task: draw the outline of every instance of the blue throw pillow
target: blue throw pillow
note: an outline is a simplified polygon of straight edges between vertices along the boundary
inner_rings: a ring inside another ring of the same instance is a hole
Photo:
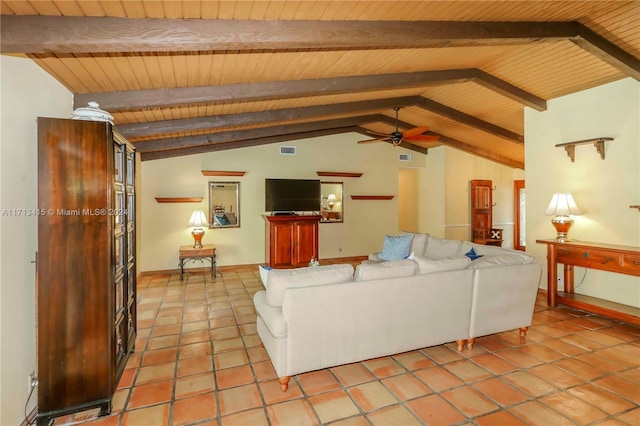
[[[465,252],[465,256],[469,257],[472,261],[479,258],[483,256],[484,255],[480,255],[475,252],[474,248],[471,248],[466,254]]]
[[[227,217],[223,214],[224,215],[215,215],[216,222],[220,224],[221,225],[229,225],[230,223],[230,222]]]
[[[413,237],[412,235],[404,236],[392,236],[386,235],[384,241],[382,251],[378,255],[379,258],[385,261],[400,260],[408,257],[411,244]]]

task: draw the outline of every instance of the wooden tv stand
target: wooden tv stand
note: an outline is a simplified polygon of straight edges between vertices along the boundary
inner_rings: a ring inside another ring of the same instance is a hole
[[[308,266],[311,259],[318,259],[318,226],[321,216],[317,215],[264,215],[265,225],[265,263],[274,268],[295,268]]]
[[[536,240],[536,243],[547,244],[548,306],[555,307],[559,303],[589,312],[631,323],[640,326],[640,308],[625,305],[589,296],[574,293],[574,266],[577,266],[636,276],[640,276],[640,247],[614,245],[577,241],[561,242],[554,240]],[[557,292],[557,263],[562,263],[564,267],[564,292]]]

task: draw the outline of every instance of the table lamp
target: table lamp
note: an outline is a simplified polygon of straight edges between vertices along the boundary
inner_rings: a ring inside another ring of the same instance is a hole
[[[327,198],[327,204],[329,208],[329,210],[333,210],[333,208],[336,202],[336,195],[332,193],[333,194],[329,194]]]
[[[582,213],[575,203],[571,193],[555,193],[545,212],[545,215],[556,216],[551,221],[557,232],[556,242],[565,242],[569,241],[567,235],[569,230],[573,223],[573,219],[568,215],[581,215]]]
[[[188,224],[188,226],[195,227],[192,231],[192,235],[194,239],[194,248],[202,248],[202,239],[205,232],[202,226],[208,226],[208,223],[205,214],[202,210],[195,210],[192,214]]]

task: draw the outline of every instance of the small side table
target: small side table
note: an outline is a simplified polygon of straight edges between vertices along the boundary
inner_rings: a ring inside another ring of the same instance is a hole
[[[184,245],[179,247],[179,258],[180,280],[183,280],[184,264],[189,261],[204,260],[209,261],[211,265],[211,269],[212,277],[216,278],[216,246],[204,244],[201,248],[195,248],[191,245]]]

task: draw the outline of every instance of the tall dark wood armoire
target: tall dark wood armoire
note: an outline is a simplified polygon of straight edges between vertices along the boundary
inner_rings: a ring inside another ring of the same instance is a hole
[[[129,355],[134,349],[136,334],[135,202],[135,151],[110,123],[64,119],[38,118],[38,204],[37,325],[38,425],[44,425],[55,417],[99,406],[101,416],[111,412],[111,400]]]

